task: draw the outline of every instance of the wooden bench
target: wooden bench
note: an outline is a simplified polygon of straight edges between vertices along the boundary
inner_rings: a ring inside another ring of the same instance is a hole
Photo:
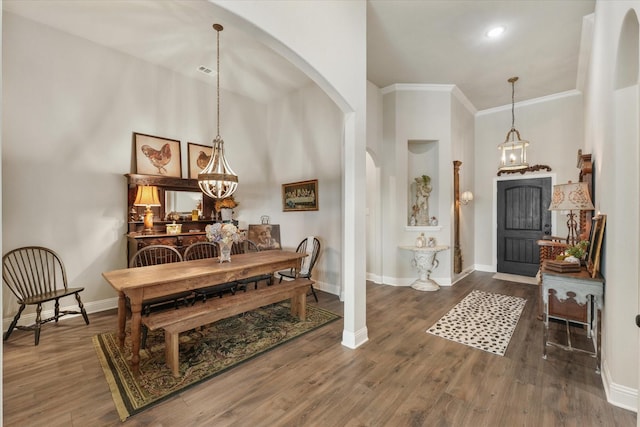
[[[174,376],[179,377],[179,333],[223,319],[287,299],[291,299],[291,314],[304,321],[306,317],[306,295],[309,288],[314,282],[310,280],[300,278],[256,290],[251,290],[219,299],[210,299],[203,303],[196,302],[193,306],[151,314],[142,318],[142,323],[150,330],[165,329],[165,351],[166,363],[171,369]]]

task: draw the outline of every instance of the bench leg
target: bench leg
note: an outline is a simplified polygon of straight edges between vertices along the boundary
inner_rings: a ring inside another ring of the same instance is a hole
[[[166,363],[170,368],[172,372],[174,377],[180,377],[179,364],[179,333],[173,333],[165,329],[165,353]]]
[[[306,320],[306,288],[304,291],[296,294],[292,296],[291,301],[291,315],[298,317],[302,321]]]

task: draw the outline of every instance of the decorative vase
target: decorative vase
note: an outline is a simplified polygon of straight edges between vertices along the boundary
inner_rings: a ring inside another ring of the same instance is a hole
[[[225,262],[231,262],[231,253],[232,243],[230,243],[218,242],[219,250],[219,261],[220,263]]]
[[[220,208],[222,222],[224,223],[228,223],[232,221],[232,216],[233,210],[229,208],[222,208],[221,210]]]

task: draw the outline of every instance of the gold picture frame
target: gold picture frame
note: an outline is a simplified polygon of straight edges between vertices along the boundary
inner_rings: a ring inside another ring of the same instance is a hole
[[[280,226],[277,224],[248,224],[248,239],[254,242],[260,251],[269,250],[277,250],[282,249],[280,241]]]
[[[134,145],[134,156],[136,168],[135,173],[143,175],[153,175],[182,178],[181,161],[181,144],[179,140],[169,139],[156,136],[138,133],[133,133]]]
[[[197,179],[199,174],[207,165],[211,157],[213,151],[213,147],[189,142],[188,145],[188,179]]]
[[[318,200],[318,179],[310,180],[284,184],[282,184],[282,197],[283,211],[285,212],[296,211],[314,211],[319,209]]]
[[[600,270],[600,263],[602,244],[605,230],[606,220],[606,215],[598,215],[592,219],[592,224],[590,233],[589,246],[587,257],[587,269],[592,278],[596,278]]]

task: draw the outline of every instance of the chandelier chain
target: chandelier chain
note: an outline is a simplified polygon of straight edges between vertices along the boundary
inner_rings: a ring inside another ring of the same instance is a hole
[[[518,78],[514,78],[510,79],[512,86],[512,129],[516,128],[515,127],[515,121],[514,106],[515,100],[514,96],[515,90],[515,82],[517,79]]]
[[[217,58],[217,138],[220,138],[220,46],[220,32],[223,28],[220,26],[216,27],[214,24],[214,28],[217,32],[217,52],[216,50]]]

